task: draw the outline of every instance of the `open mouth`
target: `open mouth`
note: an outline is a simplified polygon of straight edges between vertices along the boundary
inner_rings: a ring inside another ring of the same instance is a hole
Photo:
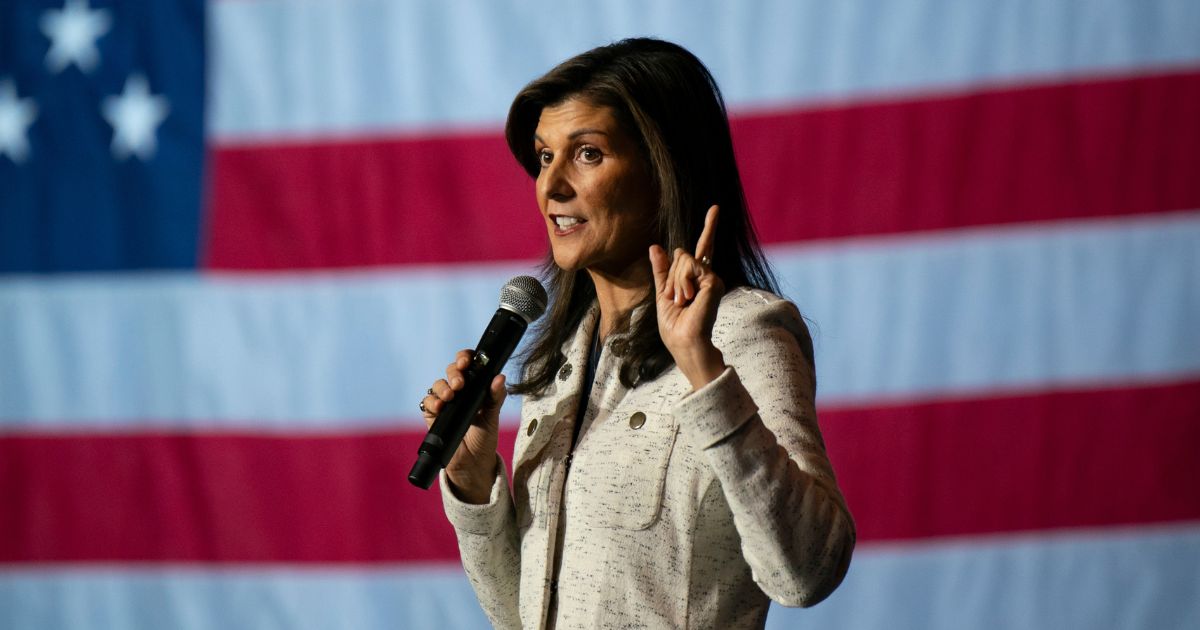
[[[577,217],[562,215],[555,215],[551,214],[550,218],[556,227],[556,232],[561,234],[566,233],[588,222],[584,219]]]

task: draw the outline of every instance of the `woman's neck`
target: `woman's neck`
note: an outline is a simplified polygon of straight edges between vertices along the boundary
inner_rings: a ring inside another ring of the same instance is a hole
[[[651,268],[647,259],[644,263],[633,263],[619,274],[611,274],[592,269],[587,269],[594,285],[600,310],[599,337],[602,342],[613,329],[620,316],[630,311],[641,302],[652,288],[653,284]]]

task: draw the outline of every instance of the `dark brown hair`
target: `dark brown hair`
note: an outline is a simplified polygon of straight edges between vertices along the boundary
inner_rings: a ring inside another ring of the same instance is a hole
[[[778,292],[771,272],[756,242],[737,167],[724,102],[713,77],[699,59],[679,45],[655,39],[635,38],[599,47],[567,60],[521,89],[511,106],[505,130],[509,149],[531,177],[537,178],[540,168],[534,146],[534,133],[543,109],[577,97],[594,106],[611,108],[619,125],[640,143],[659,195],[655,238],[669,253],[679,246],[691,252],[700,235],[707,210],[714,203],[721,207],[714,245],[713,268],[727,288],[750,286]],[[542,395],[566,358],[561,351],[595,298],[595,289],[586,270],[565,271],[557,267],[550,255],[543,266],[552,302],[525,353],[526,370],[522,382],[512,387],[514,393]],[[612,348],[623,359],[618,378],[626,388],[655,378],[674,362],[658,335],[653,289],[642,302],[647,307],[634,322],[628,312],[620,315],[614,332],[623,333]]]

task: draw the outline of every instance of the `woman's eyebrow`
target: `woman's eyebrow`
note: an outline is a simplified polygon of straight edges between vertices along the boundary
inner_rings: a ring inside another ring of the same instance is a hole
[[[591,134],[596,134],[608,136],[609,134],[604,130],[596,128],[586,128],[582,129],[576,130],[567,135],[569,140],[573,140],[581,136]],[[545,140],[535,133],[533,138],[536,142],[540,142],[546,144]]]
[[[570,139],[574,139],[581,136],[591,134],[608,135],[606,131],[600,129],[590,128],[584,128],[572,132],[568,137]]]

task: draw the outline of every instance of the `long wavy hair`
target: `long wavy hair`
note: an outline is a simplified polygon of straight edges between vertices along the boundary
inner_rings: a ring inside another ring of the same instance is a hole
[[[679,246],[691,252],[701,233],[707,208],[716,203],[721,208],[711,267],[729,289],[744,285],[778,292],[775,279],[760,249],[750,219],[736,162],[724,101],[713,76],[696,56],[676,44],[649,38],[634,38],[599,47],[566,60],[522,89],[513,100],[504,130],[510,151],[530,176],[536,179],[540,169],[534,146],[534,133],[543,109],[576,97],[593,106],[610,108],[622,129],[638,140],[659,197],[655,224],[656,241],[670,253]],[[542,267],[551,298],[549,313],[536,328],[524,354],[526,369],[522,381],[511,388],[514,393],[542,395],[566,359],[561,350],[595,299],[596,292],[587,270],[567,271],[556,266],[550,254]],[[654,379],[674,363],[658,333],[653,286],[637,307],[646,306],[635,319],[629,312],[618,315],[613,350],[621,358],[620,381],[627,388]]]

